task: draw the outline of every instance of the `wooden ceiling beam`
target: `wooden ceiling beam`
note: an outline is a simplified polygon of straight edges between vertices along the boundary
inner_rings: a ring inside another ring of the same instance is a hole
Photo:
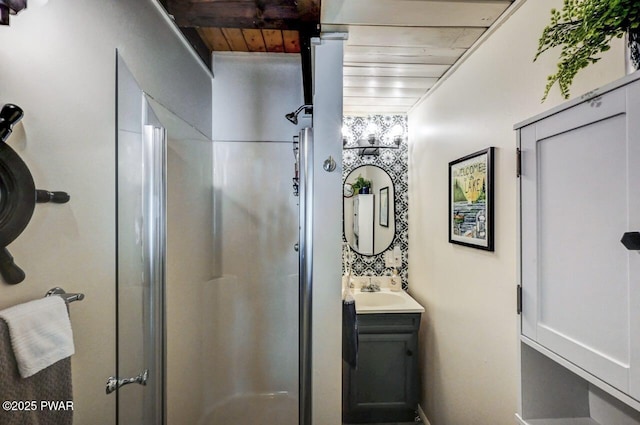
[[[307,24],[319,24],[320,20],[320,0],[297,0],[297,7],[300,21]]]
[[[169,12],[173,15],[176,22],[180,27],[207,27],[253,29],[298,29],[302,25],[319,22],[319,0],[298,0],[297,5],[295,0],[166,0]]]

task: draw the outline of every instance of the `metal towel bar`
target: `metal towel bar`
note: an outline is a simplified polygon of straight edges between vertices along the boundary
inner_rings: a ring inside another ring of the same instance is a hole
[[[56,287],[51,289],[46,293],[46,297],[50,296],[57,295],[63,298],[67,304],[76,301],[80,301],[84,299],[85,295],[82,293],[68,293],[63,289],[59,287]]]

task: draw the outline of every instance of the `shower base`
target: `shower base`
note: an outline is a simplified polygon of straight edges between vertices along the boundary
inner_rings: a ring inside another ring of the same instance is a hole
[[[234,395],[218,403],[197,425],[224,425],[248,423],[255,425],[298,425],[298,399],[287,392],[276,392],[274,393],[261,393]]]

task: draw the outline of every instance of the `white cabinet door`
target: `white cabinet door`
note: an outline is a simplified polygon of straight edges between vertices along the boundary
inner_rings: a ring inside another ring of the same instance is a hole
[[[363,255],[374,255],[374,194],[358,194],[354,199],[354,224],[355,248],[357,252]]]
[[[640,389],[631,367],[640,345],[632,342],[632,336],[640,341],[638,282],[638,252],[628,251],[620,242],[622,235],[629,230],[640,230],[640,163],[638,89],[630,86],[620,88],[529,125],[521,129],[520,140],[522,155],[521,194],[523,315],[522,320],[523,334],[622,391],[640,398]]]
[[[635,231],[640,232],[640,83],[636,82],[627,86],[628,144],[629,157],[628,162],[629,200],[629,210],[627,231]],[[630,353],[631,365],[629,387],[629,394],[640,401],[640,251],[629,251],[629,278],[632,283],[630,288],[631,296],[629,303],[630,315],[631,355]]]

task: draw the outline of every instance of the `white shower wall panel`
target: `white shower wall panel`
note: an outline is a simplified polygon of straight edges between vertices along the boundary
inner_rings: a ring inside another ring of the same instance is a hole
[[[214,142],[214,171],[216,224],[221,240],[223,277],[212,281],[203,294],[203,343],[209,377],[204,381],[212,383],[204,389],[205,403],[209,410],[220,408],[239,395],[257,394],[262,396],[276,394],[297,399],[298,383],[298,257],[293,245],[298,241],[297,197],[293,196],[292,183],[294,160],[291,143],[241,142]],[[297,409],[289,413],[297,418]],[[288,403],[296,408],[298,403]]]
[[[311,126],[311,118],[303,113],[299,114],[299,124],[295,126],[285,119],[285,115],[295,110],[303,104],[301,59],[299,55],[266,53],[221,52],[213,54],[213,70],[215,77],[213,81],[213,139],[228,141],[280,141],[291,140],[291,136],[298,133],[301,128]]]
[[[212,180],[213,148],[211,141],[173,139],[170,134],[167,146],[167,251],[165,291],[166,297],[166,368],[167,424],[196,424],[206,409],[201,390],[207,381],[202,371],[209,367],[207,353],[202,349],[201,330],[202,309],[210,308],[200,303],[213,277],[218,272],[215,268],[214,235],[212,222],[213,210],[213,184]]]

